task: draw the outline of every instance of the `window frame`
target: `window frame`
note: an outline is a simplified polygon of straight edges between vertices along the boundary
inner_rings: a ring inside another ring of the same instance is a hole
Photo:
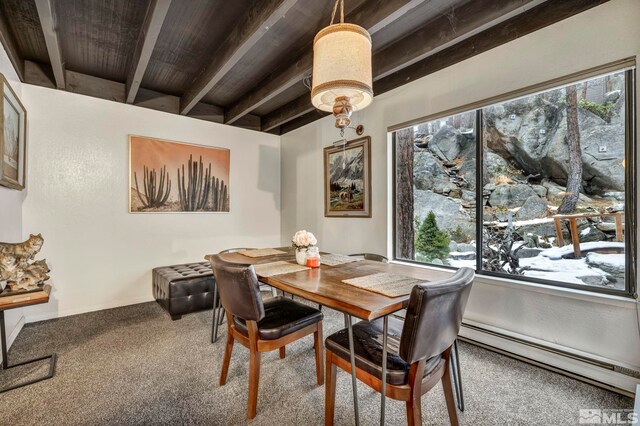
[[[536,85],[517,91],[511,92],[482,101],[389,127],[387,131],[391,133],[392,189],[392,259],[396,261],[430,267],[452,270],[458,270],[453,266],[432,264],[411,259],[405,259],[397,257],[397,172],[396,149],[396,132],[419,124],[469,112],[475,112],[476,174],[476,186],[475,191],[476,201],[476,275],[545,285],[603,294],[633,298],[638,299],[636,278],[637,240],[637,193],[636,144],[637,137],[636,110],[636,85],[635,58],[625,59]],[[484,270],[482,266],[483,226],[484,205],[476,200],[483,200],[483,162],[484,156],[482,108],[555,89],[559,89],[568,85],[618,72],[624,72],[625,78],[625,212],[625,290],[584,285]]]

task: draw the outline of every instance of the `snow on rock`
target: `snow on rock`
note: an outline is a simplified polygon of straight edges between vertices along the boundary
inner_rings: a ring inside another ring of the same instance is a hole
[[[606,250],[624,251],[625,247],[625,244],[621,242],[613,242],[600,241],[596,242],[580,243],[580,248],[581,252],[589,251]],[[555,260],[573,256],[573,246],[571,245],[560,247],[554,247],[543,251],[540,255],[550,259]]]
[[[558,259],[556,260],[540,255],[533,258],[520,259],[520,266],[530,268],[524,272],[525,276],[577,284],[604,285],[608,284],[611,280],[610,274],[600,269],[590,267],[584,258],[580,259]]]
[[[598,268],[613,275],[615,278],[624,278],[626,258],[624,253],[616,254],[601,254],[592,252],[587,254],[586,260],[587,264],[595,268]]]

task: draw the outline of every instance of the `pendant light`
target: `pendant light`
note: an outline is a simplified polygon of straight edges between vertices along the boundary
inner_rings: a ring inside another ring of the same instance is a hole
[[[311,99],[312,103],[317,109],[333,113],[336,119],[336,127],[342,131],[350,125],[352,112],[366,108],[373,101],[371,55],[372,44],[370,34],[363,28],[357,25],[344,23],[344,0],[336,0],[330,25],[321,30],[315,37]],[[340,3],[340,23],[334,24],[335,14]]]

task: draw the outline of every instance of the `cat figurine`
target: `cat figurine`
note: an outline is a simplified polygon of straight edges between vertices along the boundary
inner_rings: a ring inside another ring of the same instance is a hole
[[[0,243],[0,253],[12,254],[20,261],[26,262],[33,259],[43,246],[44,240],[41,234],[36,234],[38,235],[31,234],[28,240],[24,242],[15,244],[9,243]]]

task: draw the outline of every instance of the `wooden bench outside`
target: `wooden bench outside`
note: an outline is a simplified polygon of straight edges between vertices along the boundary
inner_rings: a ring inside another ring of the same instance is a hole
[[[564,241],[562,233],[561,221],[565,220],[569,221],[572,242],[575,258],[581,258],[581,253],[577,220],[582,219],[600,217],[614,217],[615,219],[616,241],[621,242],[623,241],[623,224],[622,219],[625,213],[619,212],[615,212],[613,213],[608,213],[564,214],[554,215],[553,217],[555,225],[558,247],[564,246]]]

